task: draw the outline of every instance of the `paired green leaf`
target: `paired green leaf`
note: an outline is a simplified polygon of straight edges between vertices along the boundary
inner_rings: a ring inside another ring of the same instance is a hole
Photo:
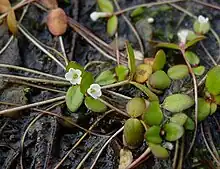
[[[193,120],[189,117],[188,117],[184,125],[184,128],[187,130],[194,130],[195,128],[195,124]]]
[[[81,83],[80,86],[81,93],[84,94],[86,93],[88,88],[89,88],[92,83],[93,85],[94,79],[94,78],[92,74],[93,73],[87,72],[85,72],[82,77]]]
[[[118,78],[118,82],[119,81],[127,80],[126,79],[129,73],[129,70],[126,66],[122,65],[118,65],[115,69],[116,74]]]
[[[149,143],[149,146],[154,156],[158,158],[165,159],[169,157],[169,154],[167,150],[160,145],[158,144]]]
[[[114,12],[114,8],[112,2],[109,0],[97,0],[98,5],[101,11],[104,12],[108,12],[113,13]]]
[[[130,84],[131,84],[138,88],[139,89],[148,96],[150,101],[158,101],[159,100],[157,96],[158,95],[156,95],[152,92],[144,85],[134,82],[130,82]]]
[[[138,117],[142,115],[146,110],[146,104],[144,99],[142,98],[135,97],[137,98],[133,98],[127,103],[126,108],[128,114],[132,117]]]
[[[186,123],[187,119],[188,118],[186,114],[182,113],[178,113],[174,115],[173,115],[170,120],[170,122],[179,124],[180,125],[184,125]]]
[[[107,32],[109,36],[112,36],[116,33],[118,25],[118,19],[116,15],[114,15],[108,19],[107,24]]]
[[[210,113],[211,107],[210,103],[208,102],[203,98],[198,98],[198,121],[201,121],[207,118]]]
[[[70,68],[77,69],[81,70],[83,74],[85,70],[84,69],[81,65],[74,61],[70,61],[67,66],[66,69],[67,73],[68,72]]]
[[[198,65],[200,63],[200,59],[199,58],[195,53],[190,51],[186,51],[185,54],[186,57],[188,61],[191,65]]]
[[[105,112],[107,110],[107,106],[103,103],[97,99],[95,99],[91,97],[86,97],[85,100],[85,104],[88,109],[94,112]]]
[[[189,96],[185,94],[174,94],[172,95],[171,95],[165,98],[165,99],[162,105],[164,109],[168,110],[169,111],[174,113],[178,112],[182,112],[182,111],[187,109],[191,107],[193,104],[194,106],[194,100]]]
[[[186,43],[185,48],[186,49],[190,47],[200,41],[206,38],[204,37],[206,36],[196,36],[198,37]]]
[[[179,64],[181,65],[176,65],[170,68],[169,68],[167,73],[170,78],[174,80],[179,80],[184,78],[189,75],[189,71],[187,66],[185,65]]]
[[[173,49],[180,50],[179,46],[177,44],[171,43],[160,43],[155,46],[157,47],[164,48],[168,48]]]
[[[182,137],[183,133],[184,135],[184,130],[183,126],[180,125],[176,123],[168,123],[164,125],[164,128],[163,128],[166,133],[165,135],[165,139],[169,141],[175,141]]]
[[[192,68],[193,71],[195,75],[199,76],[203,75],[205,71],[205,67],[203,66],[197,66],[199,67]]]
[[[157,101],[151,101],[149,105],[146,112],[144,112],[143,116],[143,120],[147,125],[151,126],[156,125],[160,125],[163,119],[163,114],[160,108],[159,102]]]
[[[165,64],[166,64],[166,55],[162,49],[161,49],[156,53],[155,57],[152,68],[153,68],[153,71],[162,70],[163,69]]]
[[[216,66],[213,68],[207,73],[206,84],[205,84],[208,91],[210,93],[213,95],[219,95],[220,93],[220,66]]]
[[[144,14],[144,8],[142,7],[138,7],[140,8],[136,8],[135,11],[134,9],[130,15],[131,17],[135,17],[141,15],[143,12]]]
[[[73,86],[69,88],[66,95],[66,102],[67,106],[70,111],[75,112],[81,105],[83,101],[84,97],[85,96],[81,93],[80,88],[80,86]]]
[[[132,76],[132,78],[136,70],[135,57],[133,49],[130,43],[127,41],[126,44],[126,49],[128,57],[128,64],[130,71],[130,72]]]
[[[112,71],[108,70],[107,70],[103,72],[96,78],[95,82],[98,83],[98,84],[103,86],[106,85],[112,84],[116,82],[116,80],[115,76]]]
[[[150,76],[149,81],[150,86],[157,89],[163,90],[169,87],[171,83],[171,80],[170,79],[164,71],[160,70],[159,70],[155,72]]]
[[[158,126],[153,126],[149,128],[146,132],[146,137],[145,135],[147,142],[158,144],[160,144],[162,141],[162,139],[160,135],[161,128]]]

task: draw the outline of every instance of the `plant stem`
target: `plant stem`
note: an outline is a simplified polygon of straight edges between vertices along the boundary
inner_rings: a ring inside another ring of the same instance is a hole
[[[32,73],[41,75],[57,79],[64,81],[67,81],[65,78],[53,75],[46,73],[36,70],[31,69],[18,66],[11,65],[7,64],[0,64],[0,67],[9,68],[20,70]]]
[[[85,70],[89,68],[91,65],[96,64],[103,64],[107,62],[101,61],[90,61],[92,62],[88,62],[84,67]]]
[[[11,36],[7,43],[5,45],[0,51],[0,55],[6,50],[14,38],[14,36]]]
[[[194,144],[196,138],[198,123],[198,119],[197,121],[198,117],[198,95],[197,82],[196,77],[189,62],[188,61],[185,55],[185,48],[183,47],[179,47],[181,48],[180,50],[184,59],[186,63],[188,68],[193,80],[194,92],[195,109],[195,128],[192,141],[191,142],[190,146],[186,154],[187,157],[190,152]]]
[[[62,36],[59,36],[59,40],[61,49],[62,50],[63,56],[66,66],[67,66],[69,61],[68,62],[67,55],[66,54],[64,45]]]
[[[199,0],[191,0],[202,5],[212,8],[219,10],[220,10],[220,6],[210,4],[210,3],[203,2]]]
[[[129,84],[129,80],[126,80],[112,84],[104,86],[102,86],[102,89],[106,89],[116,87],[122,86],[128,84]]]
[[[179,148],[179,140],[176,141],[175,152],[173,160],[172,168],[175,169],[176,167],[177,160],[178,156]]]
[[[148,3],[137,5],[124,9],[123,9],[119,11],[114,13],[115,15],[119,15],[125,12],[127,12],[131,10],[133,10],[137,8],[145,7],[149,7],[147,8],[154,6],[166,4],[170,3],[174,3],[183,1],[185,0],[167,0],[169,1],[156,2]]]
[[[178,164],[177,169],[182,169],[183,157],[184,153],[184,149],[185,143],[184,144],[185,139],[185,135],[183,135],[181,140],[181,144],[180,155]]]
[[[91,167],[89,168],[92,169],[94,168],[97,161],[103,151],[113,138],[117,136],[119,133],[123,131],[124,127],[125,126],[122,127],[110,137],[102,147],[98,154],[97,155]]]
[[[113,95],[120,97],[124,99],[131,100],[132,98],[119,93],[113,91],[107,90],[105,91]]]

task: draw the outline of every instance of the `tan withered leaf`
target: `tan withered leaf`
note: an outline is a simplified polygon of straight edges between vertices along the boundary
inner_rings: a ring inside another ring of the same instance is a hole
[[[9,1],[10,0],[0,0],[0,13],[4,13],[8,11],[11,6],[11,5]]]
[[[58,5],[57,0],[39,0],[42,5],[49,9],[54,9],[58,8]]]
[[[47,19],[47,23],[49,30],[54,36],[58,36],[64,34],[66,32],[67,26],[67,17],[65,13],[62,8],[56,8],[58,9],[54,9],[49,12]]]
[[[8,27],[10,31],[11,32],[15,35],[17,32],[17,23],[15,14],[13,9],[11,8],[9,12],[8,11],[7,20]]]

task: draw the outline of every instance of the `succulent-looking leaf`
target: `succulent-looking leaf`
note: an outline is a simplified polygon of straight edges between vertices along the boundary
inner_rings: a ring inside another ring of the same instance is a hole
[[[193,105],[194,105],[194,100],[189,96],[185,94],[174,94],[172,95],[171,95],[165,98],[165,99],[162,105],[164,109],[165,109],[173,113],[180,112],[189,108]]]
[[[135,81],[139,83],[144,83],[149,77],[152,73],[152,66],[147,64],[141,64],[137,66],[134,78]]]
[[[114,84],[112,83],[116,82],[116,80],[115,76],[112,71],[108,70],[105,70],[107,71],[103,71],[96,79],[95,82],[102,86],[105,85]]]
[[[85,104],[88,109],[94,112],[99,112],[97,113],[101,112],[105,112],[107,110],[107,106],[103,103],[97,99],[93,99],[92,97],[86,97],[85,100]]]
[[[163,90],[156,89],[152,87],[151,86],[149,83],[149,79],[147,82],[147,86],[152,92],[157,94],[158,95],[162,94],[163,92]]]
[[[188,61],[191,65],[198,65],[200,63],[200,59],[199,58],[195,53],[190,51],[186,51],[185,54],[186,57]]]
[[[119,168],[117,169],[124,169],[128,167],[132,162],[133,161],[133,157],[132,152],[128,149],[121,149],[120,151],[120,155]]]
[[[220,66],[216,66],[213,68],[207,73],[206,84],[205,84],[208,91],[210,93],[213,95],[219,95],[220,93]]]
[[[130,82],[130,84],[131,84],[138,88],[139,89],[148,96],[150,101],[158,101],[159,100],[157,96],[152,92],[144,85],[134,82]]]
[[[183,133],[184,135],[184,130],[183,126],[180,125],[176,123],[167,123],[166,125],[165,123],[163,130],[164,128],[165,134],[165,139],[169,141],[175,141],[182,137]]]
[[[180,125],[184,125],[187,119],[188,118],[186,114],[182,113],[178,113],[174,115],[173,115],[170,120],[170,122],[179,124]]]
[[[133,49],[130,43],[127,41],[126,44],[126,49],[128,57],[128,64],[130,71],[130,72],[132,76],[132,78],[136,70],[135,57]]]
[[[195,128],[195,124],[193,120],[189,117],[188,117],[184,125],[184,128],[187,130],[194,130]]]
[[[143,12],[144,14],[144,8],[142,7],[138,7],[140,8],[136,8],[135,11],[134,9],[130,15],[131,17],[135,17],[142,14]]]
[[[78,63],[74,61],[70,61],[67,66],[66,69],[67,73],[68,72],[70,68],[77,69],[81,70],[83,74],[85,72],[84,68],[79,64]]]
[[[187,75],[188,77],[189,72],[188,67],[185,65],[176,65],[174,66],[170,68],[169,68],[167,73],[170,78],[174,80],[179,80],[185,78]]]
[[[216,112],[217,108],[217,104],[215,103],[211,103],[210,106],[210,115],[212,115]]]
[[[115,69],[116,74],[118,78],[118,82],[119,81],[127,80],[126,79],[129,73],[129,70],[126,66],[122,65],[118,65]]]
[[[154,101],[150,102],[150,103],[146,111],[147,112],[144,112],[143,116],[143,120],[147,125],[151,126],[156,125],[160,125],[163,119],[163,114],[160,108],[159,102],[157,101]]]
[[[124,128],[124,135],[125,141],[128,146],[135,147],[139,146],[143,141],[144,139],[144,128],[142,124],[139,120],[134,118],[132,118],[128,119],[125,123]]]
[[[218,96],[214,96],[214,100],[217,105],[220,105],[220,95],[216,95]]]
[[[200,66],[192,68],[195,75],[199,76],[203,75],[205,71],[205,67],[203,66]]]
[[[67,106],[70,111],[75,112],[81,105],[83,101],[84,97],[84,96],[80,91],[80,86],[73,86],[69,88],[66,95],[66,102]]]
[[[11,5],[9,1],[10,0],[1,0],[0,3],[0,13],[4,13],[8,11],[11,7]]]
[[[109,0],[97,0],[98,5],[101,11],[104,12],[108,12],[113,13],[114,12],[114,8],[112,2]]]
[[[195,39],[199,36],[201,36],[196,34],[192,31],[190,30],[188,30],[188,32],[187,41],[191,41]]]
[[[57,0],[39,0],[42,5],[49,9],[54,9],[58,8],[58,5]]]
[[[185,48],[186,49],[190,47],[196,43],[206,38],[204,37],[206,36],[196,36],[198,37],[193,40],[186,43]]]
[[[158,126],[153,126],[149,128],[146,132],[146,137],[145,135],[147,142],[158,144],[160,144],[162,141],[162,139],[160,135],[161,128]]]
[[[167,150],[160,145],[158,144],[149,143],[149,146],[154,156],[158,158],[165,159],[169,157],[169,154]]]
[[[87,91],[88,88],[89,90],[90,85],[93,84],[94,80],[94,78],[92,74],[93,73],[88,72],[84,72],[83,76],[82,77],[81,84],[80,82],[80,87],[81,93],[85,94]]]
[[[211,106],[209,102],[208,102],[203,98],[198,98],[198,121],[202,121],[203,120],[210,114]]]
[[[162,49],[161,49],[156,53],[155,57],[152,68],[153,68],[153,71],[162,70],[163,69],[166,62],[166,55]]]
[[[164,71],[160,70],[159,70],[155,72],[150,76],[149,81],[150,86],[157,89],[163,90],[169,87],[171,83],[171,80],[170,79]]]
[[[118,19],[116,15],[114,15],[108,19],[107,24],[107,32],[109,36],[113,36],[117,30],[118,24]]]
[[[17,23],[15,14],[13,9],[11,8],[8,13],[7,17],[7,21],[8,27],[10,31],[10,33],[11,31],[13,35],[17,35],[16,34],[18,30],[17,29]]]
[[[55,36],[59,36],[65,33],[68,25],[67,24],[67,17],[63,9],[59,8],[55,8],[57,9],[52,9],[49,13],[47,17],[47,25],[50,32]]]
[[[177,44],[171,43],[160,43],[155,46],[157,47],[164,48],[168,48],[173,49],[180,50],[179,46]]]
[[[146,108],[146,103],[144,99],[142,98],[134,97],[136,98],[133,98],[127,103],[126,108],[128,114],[132,117],[138,117],[142,115],[146,110],[147,106]]]

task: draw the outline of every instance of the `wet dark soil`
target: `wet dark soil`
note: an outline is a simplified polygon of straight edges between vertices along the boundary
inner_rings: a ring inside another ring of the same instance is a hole
[[[43,115],[32,125],[28,131],[24,141],[23,160],[23,165],[24,169],[52,169],[66,154],[84,133],[77,128],[69,128],[62,125],[61,121],[52,116]],[[21,168],[20,164],[21,146],[21,139],[28,126],[40,113],[33,110],[27,110],[7,115],[10,117],[0,117],[0,169],[13,169]],[[60,76],[64,76],[64,71],[60,67],[20,33],[19,33],[6,50],[0,56],[0,63],[3,63],[21,66]],[[172,7],[168,6],[162,7],[154,7],[146,11],[144,17],[154,17],[155,23],[149,26],[149,30],[144,29],[144,33],[152,33],[153,39],[163,41],[171,41],[177,37],[172,38],[180,28],[191,28],[193,19]],[[59,6],[65,9],[65,11],[68,15],[90,30],[106,42],[111,43],[113,39],[108,37],[105,28],[106,24],[103,19],[96,22],[92,22],[89,17],[90,13],[96,10],[96,4],[95,0],[70,0],[70,2],[59,1]],[[22,105],[41,101],[60,96],[59,94],[11,82],[1,78],[0,81],[0,102],[7,102]],[[68,56],[69,60],[74,60],[83,65],[94,60],[98,60],[109,61],[110,65],[113,63],[107,59],[91,46],[81,37],[70,29],[63,35],[65,49]],[[21,24],[34,36],[43,43],[60,50],[58,38],[53,37],[48,31],[44,23],[46,15],[42,10],[31,4]],[[82,142],[78,147],[71,152],[63,163],[60,168],[65,169],[74,169],[80,162],[93,145],[100,141],[101,137],[89,135]],[[95,168],[100,169],[114,169],[118,168],[119,156],[119,151],[122,146],[121,139],[121,135],[109,144],[100,157]],[[60,115],[70,116],[76,122],[87,129],[97,119],[97,115],[87,110],[82,106],[77,113],[72,113],[67,110],[64,104],[49,110]],[[220,11],[190,2],[178,4],[196,15],[202,14],[210,18],[213,29],[220,35]],[[184,168],[188,169],[192,168],[193,156],[204,162],[204,167],[208,166],[211,157],[206,149],[199,130],[198,130],[198,136],[192,154],[188,159],[184,161]],[[103,134],[113,133],[122,126],[123,118],[116,115],[110,114],[105,117],[93,130]],[[132,42],[135,48],[139,50],[138,42],[122,17],[120,17],[119,24],[119,37],[125,38]],[[167,169],[171,168],[171,159],[167,160],[160,160],[152,157],[137,168],[151,168],[158,169],[162,168]],[[203,42],[207,49],[216,61],[219,56],[219,49],[214,36],[208,33],[208,38]],[[209,126],[216,146],[220,151],[220,130],[212,116],[203,124]],[[213,65],[199,44],[193,49],[197,52],[201,58],[202,64],[206,66],[207,70]],[[0,49],[6,44],[10,36],[6,27],[0,24]],[[121,9],[134,5],[151,2],[150,0],[120,0],[119,2]],[[92,153],[85,163],[82,168],[89,168],[91,165],[97,153],[103,145],[105,140],[104,139],[98,147]],[[151,57],[155,50],[150,45],[145,36],[141,36],[143,42],[145,47],[145,56]],[[30,77],[37,77],[32,74],[14,70],[0,68],[0,72],[9,74],[24,75]],[[139,91],[132,89],[125,88],[119,92],[132,97],[140,95]],[[124,101],[111,98],[112,104],[120,105],[124,107]],[[186,138],[186,147],[189,145],[192,138],[192,133],[189,133]],[[134,153],[135,158],[145,150],[143,146]],[[179,83],[169,91],[165,92],[165,94],[179,90]],[[205,1],[213,4],[220,5],[219,0],[207,0]],[[102,70],[103,67],[96,67],[91,70],[95,73]],[[12,107],[0,104],[0,109],[3,110]],[[38,108],[47,109],[53,105],[46,105]],[[185,17],[178,27],[176,27],[181,17]],[[178,59],[170,59],[171,62],[183,62]],[[218,122],[220,118],[219,112],[215,116]],[[18,9],[17,15],[21,15],[22,9]],[[173,56],[180,57],[178,53],[172,53]],[[138,24],[133,19],[133,25]],[[138,32],[143,31],[141,27]]]

